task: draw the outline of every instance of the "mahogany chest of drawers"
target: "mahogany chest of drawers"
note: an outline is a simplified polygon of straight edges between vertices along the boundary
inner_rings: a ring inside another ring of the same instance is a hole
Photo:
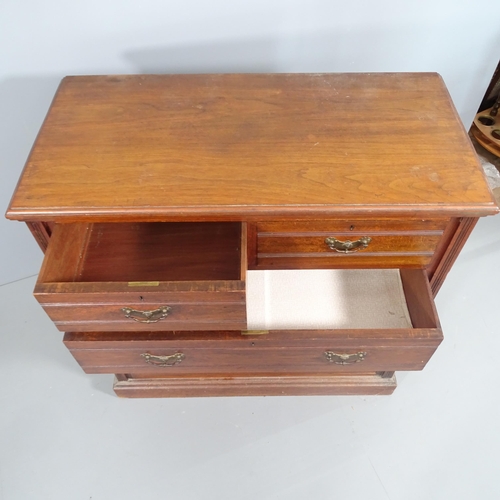
[[[334,74],[71,76],[62,81],[30,155],[7,212],[7,218],[26,222],[45,254],[34,295],[64,336],[64,342],[86,373],[115,373],[115,392],[120,396],[143,397],[234,395],[389,394],[396,388],[395,370],[422,370],[443,338],[433,299],[478,218],[498,212],[468,139],[439,74]]]

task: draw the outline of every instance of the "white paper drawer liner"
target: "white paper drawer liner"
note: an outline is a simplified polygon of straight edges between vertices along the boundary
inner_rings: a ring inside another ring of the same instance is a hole
[[[355,329],[372,328],[411,328],[411,322],[398,269],[383,269],[381,270],[293,270],[247,271],[247,319],[248,329],[326,329],[351,328]]]

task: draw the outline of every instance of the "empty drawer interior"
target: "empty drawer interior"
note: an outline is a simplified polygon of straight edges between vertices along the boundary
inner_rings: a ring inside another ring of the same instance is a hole
[[[249,271],[247,275],[247,318],[249,330],[306,329],[390,329],[439,328],[439,323],[429,287],[424,271],[420,270],[375,269],[367,270],[334,269],[336,270],[295,270]]]
[[[245,267],[242,263],[242,225],[238,223],[93,223],[56,224],[49,246],[39,280],[45,282],[126,282],[240,280],[244,275]]]

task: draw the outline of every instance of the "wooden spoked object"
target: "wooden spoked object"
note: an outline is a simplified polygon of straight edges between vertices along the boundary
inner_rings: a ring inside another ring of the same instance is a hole
[[[479,113],[475,116],[471,130],[472,133],[476,139],[483,147],[496,156],[500,157],[500,115],[497,113],[500,105],[500,96],[499,98],[493,107]]]

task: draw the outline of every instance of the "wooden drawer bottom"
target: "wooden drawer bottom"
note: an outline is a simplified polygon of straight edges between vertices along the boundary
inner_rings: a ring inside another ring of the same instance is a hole
[[[379,372],[348,375],[289,375],[285,376],[267,375],[254,375],[197,377],[193,376],[173,376],[166,378],[148,378],[137,375],[116,375],[114,386],[115,393],[120,397],[137,398],[190,397],[237,396],[293,396],[316,395],[389,395],[393,392],[397,385],[395,376],[393,372]]]

